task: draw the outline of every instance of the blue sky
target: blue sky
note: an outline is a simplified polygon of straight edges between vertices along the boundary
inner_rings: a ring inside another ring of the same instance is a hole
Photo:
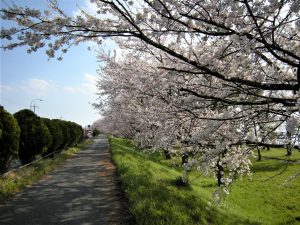
[[[14,113],[22,109],[30,107],[30,104],[33,99],[41,99],[44,101],[33,101],[38,107],[35,112],[41,117],[56,118],[73,121],[83,126],[91,124],[101,116],[94,110],[90,103],[96,102],[96,87],[97,73],[98,65],[95,50],[87,51],[88,44],[84,43],[71,49],[64,56],[62,62],[55,59],[49,61],[45,51],[47,49],[42,49],[35,53],[29,54],[26,53],[26,48],[20,48],[8,51],[1,50],[1,87],[0,103],[9,113]],[[67,13],[75,13],[77,9],[76,4],[83,8],[92,10],[88,0],[63,0],[61,6]],[[46,4],[46,0],[14,0],[16,4],[26,5],[42,9]],[[1,26],[6,26],[5,22],[1,21]]]

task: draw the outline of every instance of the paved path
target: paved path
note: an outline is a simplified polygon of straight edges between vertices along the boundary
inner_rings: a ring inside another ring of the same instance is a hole
[[[110,160],[110,154],[108,150],[108,143],[106,139],[96,139],[94,144],[87,149],[83,150],[65,162],[64,166],[50,173],[37,183],[31,187],[27,188],[13,199],[7,202],[7,206],[0,206],[0,225],[18,225],[55,224],[90,225],[90,224],[109,225],[122,224],[122,209],[120,201],[120,193],[116,185],[115,178],[115,169]]]

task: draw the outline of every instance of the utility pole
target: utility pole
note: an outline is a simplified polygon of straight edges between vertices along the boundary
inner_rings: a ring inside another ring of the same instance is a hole
[[[30,104],[30,109],[31,111],[32,107],[35,114],[35,109],[38,108],[39,108],[35,103],[34,105],[34,101],[40,100],[38,101],[44,101],[41,99],[36,98],[38,99],[33,99]]]
[[[34,104],[32,107],[34,112],[35,112],[36,107],[38,110],[39,107],[38,106]]]

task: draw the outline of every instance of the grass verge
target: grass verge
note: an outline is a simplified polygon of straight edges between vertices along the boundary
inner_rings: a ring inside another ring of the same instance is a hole
[[[0,205],[4,203],[7,199],[13,196],[18,192],[28,185],[30,185],[40,179],[44,175],[50,171],[53,170],[59,166],[68,158],[76,153],[82,149],[86,148],[86,147],[93,142],[91,140],[87,140],[76,147],[72,147],[57,154],[54,159],[47,158],[36,162],[31,165],[32,166],[25,167],[10,173],[4,177],[0,177]]]
[[[210,177],[199,177],[199,173],[192,172],[190,176],[191,184],[189,187],[184,187],[176,186],[176,180],[181,174],[180,169],[171,166],[179,159],[168,160],[164,160],[162,156],[156,153],[149,155],[137,150],[131,142],[123,139],[111,138],[110,142],[114,160],[116,164],[124,190],[128,199],[130,212],[135,219],[137,225],[182,225],[213,224],[235,225],[239,224],[264,225],[300,224],[300,175],[294,179],[290,179],[292,175],[299,173],[300,164],[286,164],[281,161],[264,158],[260,163],[253,160],[253,175],[252,179],[246,177],[236,182],[232,187],[231,193],[225,200],[223,205],[219,208],[213,208],[208,206],[208,202],[212,200],[212,194],[216,187],[216,183],[214,179]],[[285,152],[271,152],[278,150],[271,150],[270,152],[263,152],[264,155],[276,155],[276,157],[284,157]],[[296,159],[300,156],[300,152],[294,152]]]

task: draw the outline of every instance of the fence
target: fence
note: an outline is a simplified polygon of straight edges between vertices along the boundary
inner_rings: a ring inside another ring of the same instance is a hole
[[[57,150],[59,151],[56,151],[41,157],[38,159],[27,164],[21,166],[17,168],[4,173],[0,175],[0,178],[4,178],[6,177],[11,173],[13,173],[20,170],[24,168],[32,165],[46,158],[51,155],[53,155],[55,158],[55,154],[61,152],[61,150]],[[66,150],[65,148],[64,150]]]

